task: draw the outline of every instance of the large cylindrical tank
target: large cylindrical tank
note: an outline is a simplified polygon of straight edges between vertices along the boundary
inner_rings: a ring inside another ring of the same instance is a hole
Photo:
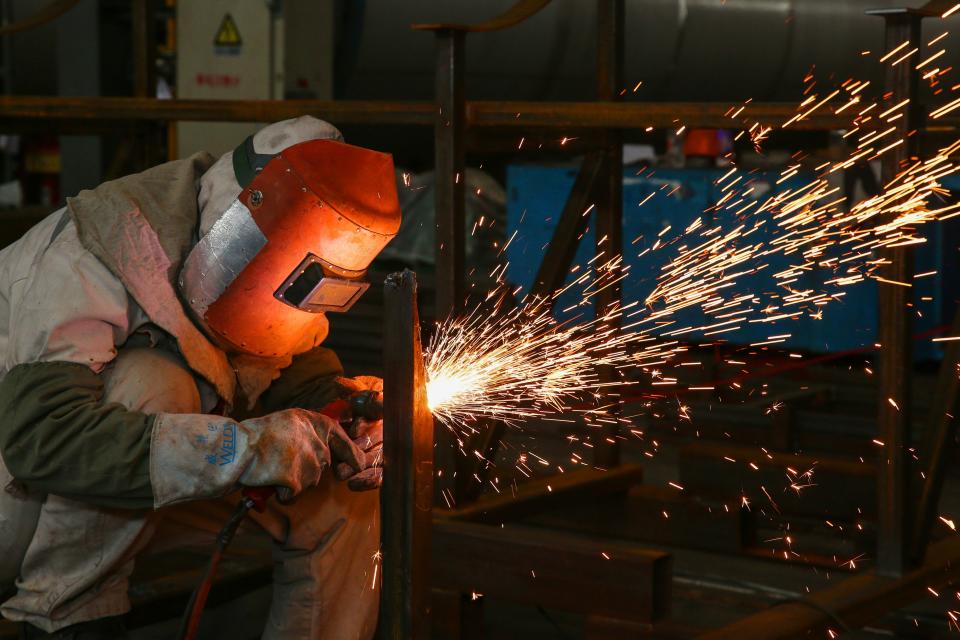
[[[801,93],[803,76],[815,64],[819,81],[842,80],[852,76],[879,81],[882,67],[875,62],[883,43],[883,19],[863,13],[868,9],[904,5],[903,0],[626,0],[625,87],[629,92],[638,81],[644,81],[636,96],[645,100],[795,100]],[[591,99],[594,94],[595,0],[557,0],[521,25],[500,32],[468,34],[467,40],[467,95],[474,99],[563,100]],[[355,12],[353,52],[339,98],[428,99],[433,93],[434,43],[431,34],[412,31],[408,25],[421,22],[481,22],[512,6],[515,0],[366,0],[364,12]],[[937,43],[935,50],[945,45],[948,53],[936,63],[943,68],[959,60],[960,36],[951,35]],[[924,43],[943,32],[949,23],[933,17],[924,22]],[[860,55],[866,49],[874,55]]]

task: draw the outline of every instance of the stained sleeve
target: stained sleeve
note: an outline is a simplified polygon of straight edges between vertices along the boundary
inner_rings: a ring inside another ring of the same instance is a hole
[[[289,408],[299,408],[313,410],[319,410],[342,395],[342,389],[335,382],[337,378],[343,376],[343,369],[338,357],[332,350],[322,347],[317,347],[303,354],[296,356],[290,366],[283,370],[280,375],[262,395],[259,400],[260,410],[267,413]]]
[[[108,507],[131,508],[152,508],[153,500],[149,469],[149,451],[154,417],[127,409],[121,404],[104,402],[104,383],[87,365],[63,362],[47,362],[17,365],[0,382],[0,454],[14,479],[34,489]]]

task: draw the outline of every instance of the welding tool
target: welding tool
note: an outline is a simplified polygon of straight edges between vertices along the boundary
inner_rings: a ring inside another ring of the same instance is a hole
[[[268,501],[276,492],[275,487],[245,487],[241,493],[241,500],[232,515],[216,537],[215,547],[201,580],[191,596],[183,616],[177,637],[183,640],[194,640],[199,626],[200,619],[222,557],[244,519],[251,510],[263,512]],[[372,390],[364,390],[352,394],[346,399],[339,399],[329,404],[319,412],[337,420],[347,429],[352,438],[361,420],[372,421],[382,420],[383,414],[382,393]]]

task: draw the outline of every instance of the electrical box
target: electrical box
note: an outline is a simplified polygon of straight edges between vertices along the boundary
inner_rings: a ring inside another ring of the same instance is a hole
[[[183,99],[246,100],[283,99],[287,97],[326,99],[332,98],[333,52],[333,0],[177,0],[177,97]],[[203,149],[217,156],[235,147],[264,123],[240,123],[182,122],[177,124],[176,155],[183,158]]]

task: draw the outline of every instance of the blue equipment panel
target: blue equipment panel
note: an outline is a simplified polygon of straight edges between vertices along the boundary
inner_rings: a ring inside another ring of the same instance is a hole
[[[663,237],[664,241],[677,236],[700,216],[707,225],[713,216],[703,212],[723,196],[714,182],[727,171],[722,169],[660,169],[638,172],[628,168],[624,174],[623,207],[624,240],[622,250],[630,274],[623,284],[623,302],[643,301],[654,288],[663,264],[676,254],[673,246],[645,252],[665,228],[672,227]],[[577,168],[565,166],[510,165],[507,172],[508,203],[507,208],[508,237],[519,232],[506,251],[508,280],[529,290],[577,173]],[[837,289],[843,295],[823,307],[820,320],[808,316],[771,323],[742,323],[736,331],[704,337],[703,332],[689,332],[682,337],[689,342],[721,337],[735,345],[766,341],[770,336],[788,334],[792,337],[775,347],[800,349],[816,352],[835,352],[871,346],[877,339],[877,281],[870,280]],[[917,316],[914,321],[913,333],[921,333],[951,322],[955,309],[960,217],[954,222],[925,224],[921,230],[928,240],[915,250],[916,274],[936,270],[938,274],[917,280],[913,286]],[[797,256],[773,255],[763,262],[768,265],[758,273],[738,278],[733,291],[738,294],[754,293],[767,300],[774,293],[782,293],[773,275],[793,264]],[[764,198],[783,189],[805,185],[812,177],[799,174],[777,186],[778,172],[754,176],[759,197]],[[556,316],[566,319],[575,316],[593,317],[593,309],[588,305],[576,306],[581,297],[570,291],[558,300]],[[581,240],[573,264],[581,267],[575,274],[568,275],[568,283],[584,271],[594,254],[595,236],[591,222],[587,232]],[[714,322],[696,308],[678,311],[670,328],[697,327]],[[825,282],[836,275],[824,269],[802,275],[793,286],[798,289],[826,290]],[[914,341],[914,352],[917,359],[939,358],[940,348],[927,337]],[[960,178],[944,183],[960,191]],[[757,240],[771,240],[770,232]]]

